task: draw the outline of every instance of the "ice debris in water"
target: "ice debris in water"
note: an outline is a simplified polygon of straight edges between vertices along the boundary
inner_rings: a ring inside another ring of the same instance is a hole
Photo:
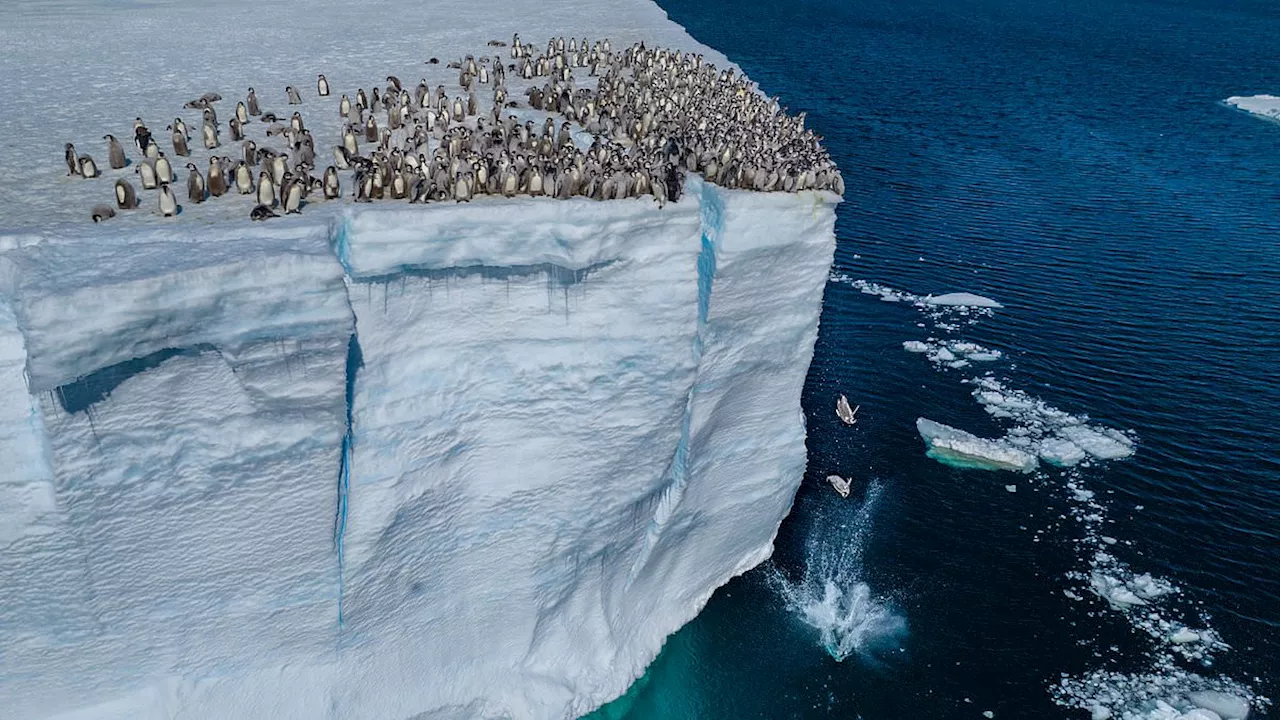
[[[946,464],[956,467],[1031,472],[1037,468],[1036,456],[1002,441],[984,439],[965,431],[923,418],[917,418],[917,429],[926,445],[928,456]]]
[[[1267,698],[1257,696],[1246,687],[1228,679],[1212,679],[1168,665],[1156,673],[1132,674],[1117,672],[1096,671],[1079,678],[1064,678],[1052,690],[1055,701],[1061,706],[1085,710],[1096,720],[1247,720],[1253,707],[1266,707],[1269,703]]]

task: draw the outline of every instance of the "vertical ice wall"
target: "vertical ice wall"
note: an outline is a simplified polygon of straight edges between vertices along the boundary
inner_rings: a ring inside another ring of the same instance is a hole
[[[0,382],[9,391],[0,407],[0,443],[23,451],[22,472],[5,480],[33,499],[0,503],[8,548],[0,558],[0,704],[20,718],[243,718],[574,717],[621,693],[656,654],[664,637],[694,616],[717,586],[763,559],[804,471],[804,428],[799,402],[834,244],[832,197],[729,192],[692,179],[680,203],[521,200],[418,208],[377,206],[333,216],[324,224],[286,223],[183,242],[153,236],[42,244],[8,254],[0,317]]]

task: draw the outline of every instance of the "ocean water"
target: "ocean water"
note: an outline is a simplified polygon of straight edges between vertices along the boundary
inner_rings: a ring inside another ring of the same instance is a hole
[[[672,18],[740,64],[767,91],[808,116],[843,169],[848,192],[838,214],[838,249],[804,401],[808,418],[809,471],[769,562],[719,590],[699,617],[673,636],[643,679],[596,718],[980,718],[1089,717],[1054,701],[1061,680],[1088,696],[1110,691],[1115,715],[1155,710],[1154,678],[1170,699],[1215,682],[1269,696],[1280,694],[1280,127],[1221,105],[1230,94],[1280,93],[1280,4],[1252,0],[659,0]],[[1024,474],[956,467],[927,457],[915,423],[920,416],[988,438],[1033,438],[1081,428],[1132,443],[1132,455]],[[978,292],[1004,307],[970,312],[921,306],[919,295]],[[963,341],[998,351],[958,368],[936,351]],[[832,412],[838,392],[862,405],[856,428],[843,427]],[[831,472],[854,477],[854,493],[842,500],[823,480]],[[1098,596],[1136,588],[1141,605],[1112,604]],[[1196,631],[1202,642],[1171,642],[1183,626]],[[931,342],[925,353],[906,352],[903,342]]]

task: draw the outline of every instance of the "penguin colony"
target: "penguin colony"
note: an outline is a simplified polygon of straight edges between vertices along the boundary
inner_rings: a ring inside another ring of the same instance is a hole
[[[354,201],[465,202],[478,195],[616,199],[650,196],[659,204],[680,199],[687,171],[725,188],[770,192],[829,191],[843,195],[843,180],[817,135],[804,127],[805,115],[791,116],[778,102],[757,92],[746,76],[705,63],[701,55],[634,44],[616,53],[609,42],[553,38],[540,53],[514,35],[507,58],[470,56],[446,66],[459,74],[454,96],[442,85],[408,87],[389,75],[384,88],[341,95],[337,108],[342,122],[341,138],[324,153],[333,159],[320,174],[316,143],[299,110],[286,117],[263,111],[253,87],[223,125],[215,108],[222,96],[209,92],[184,106],[201,114],[197,144],[210,153],[205,167],[186,161],[186,202],[201,203],[229,194],[253,196],[252,220],[300,212],[308,202],[343,198],[339,171],[351,171],[347,193]],[[132,169],[143,191],[156,191],[159,215],[171,218],[179,213],[174,165],[140,117],[133,122],[132,144],[140,159]],[[114,183],[115,203],[94,205],[90,218],[99,223],[144,202],[125,172]],[[65,144],[67,175],[89,179],[103,176],[92,157]],[[175,157],[192,157],[193,134],[180,116],[165,129]],[[123,170],[129,163],[124,146],[112,135],[105,135],[110,169]],[[251,122],[266,125],[261,144],[245,136]],[[321,73],[315,86],[318,97],[331,97],[329,80]],[[521,100],[509,96],[508,79],[527,87]],[[296,87],[284,90],[290,106],[305,102]],[[240,145],[233,155],[218,155],[227,139]],[[478,92],[491,96],[488,112],[481,112]],[[511,110],[529,117],[532,109],[543,122],[521,121]],[[595,80],[578,85],[575,69]],[[507,43],[491,40],[490,47],[508,47]]]

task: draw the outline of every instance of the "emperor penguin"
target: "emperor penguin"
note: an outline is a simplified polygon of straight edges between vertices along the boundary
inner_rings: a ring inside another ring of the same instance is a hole
[[[214,197],[219,197],[227,192],[227,180],[219,158],[215,156],[210,158],[210,164],[208,175],[207,187],[210,195]]]
[[[254,88],[249,87],[245,103],[248,115],[253,116],[257,116],[261,114],[259,103]]]
[[[302,99],[298,91],[291,85],[285,88],[288,98],[288,104],[293,105],[302,104]]]
[[[237,120],[243,125],[249,123],[249,114],[244,102],[238,102],[235,110],[234,117]]]
[[[291,128],[296,132],[301,133],[304,129],[303,119],[300,113],[295,111],[292,115],[290,123]]]
[[[205,200],[206,186],[204,178],[195,164],[189,162],[186,166],[189,170],[187,183],[188,199],[194,203],[201,203]]]
[[[135,143],[139,150],[145,153],[148,145],[151,141],[151,134],[139,117],[135,119],[134,139]]]
[[[64,150],[64,157],[68,170],[68,176],[75,176],[80,174],[80,168],[78,158],[74,145],[66,142]]]
[[[234,142],[238,142],[244,140],[244,134],[241,123],[237,118],[233,117],[228,124],[231,131],[231,140]]]
[[[275,188],[269,173],[264,170],[259,173],[259,177],[257,193],[257,198],[259,205],[273,207],[276,203],[275,192]]]
[[[145,157],[153,160],[159,157],[159,148],[156,142],[148,135],[148,141],[144,153]]]
[[[352,156],[358,156],[359,154],[357,139],[355,132],[349,128],[344,132],[343,139],[343,145],[345,150]]]
[[[125,167],[127,163],[125,153],[123,148],[114,135],[108,134],[103,137],[108,141],[109,157],[109,164],[112,169],[121,169]]]
[[[98,176],[98,169],[92,157],[87,154],[84,154],[79,156],[79,163],[80,175],[86,178],[93,178]]]
[[[219,146],[216,127],[207,122],[202,125],[202,132],[203,142],[205,149],[213,149]]]
[[[250,218],[254,221],[264,221],[270,218],[279,217],[269,206],[263,204],[259,204],[251,210]]]
[[[344,93],[341,97],[339,105],[339,115],[343,118],[348,118],[351,112],[352,105],[348,96]]]
[[[284,177],[288,170],[288,155],[285,153],[281,153],[271,158],[271,164],[269,169],[271,173],[273,181],[277,186],[281,185]]]
[[[91,211],[91,219],[96,223],[115,217],[115,210],[106,204],[98,204],[93,207]]]
[[[319,96],[326,97],[330,95],[330,88],[329,83],[324,74],[319,74],[317,82],[317,92]]]
[[[375,116],[371,114],[367,120],[364,128],[365,136],[365,140],[368,142],[377,142],[379,139],[378,127],[376,121]]]
[[[174,150],[176,156],[186,157],[190,155],[190,151],[186,134],[176,126],[172,126],[171,138]]]
[[[117,206],[121,209],[135,209],[138,205],[136,193],[133,187],[126,179],[120,178],[115,183],[115,188],[114,188]]]
[[[178,208],[176,199],[169,184],[165,183],[160,186],[159,203],[159,210],[163,217],[171,217],[177,214]]]
[[[243,145],[243,159],[246,165],[251,167],[257,165],[257,145],[251,140],[246,140]]]
[[[252,193],[253,189],[252,174],[247,163],[242,159],[236,166],[234,172],[234,178],[238,193],[243,195]]]
[[[137,165],[139,166],[134,170],[139,174],[142,187],[145,190],[156,189],[158,186],[156,171],[153,161],[147,159]]]
[[[303,184],[295,180],[286,182],[282,190],[282,204],[285,210],[286,214],[299,214],[302,196]]]
[[[326,168],[323,177],[323,192],[325,199],[336,199],[340,197],[340,184],[337,169],[331,165]]]
[[[174,173],[170,161],[161,152],[155,161],[155,173],[159,181],[165,183],[174,181]]]

